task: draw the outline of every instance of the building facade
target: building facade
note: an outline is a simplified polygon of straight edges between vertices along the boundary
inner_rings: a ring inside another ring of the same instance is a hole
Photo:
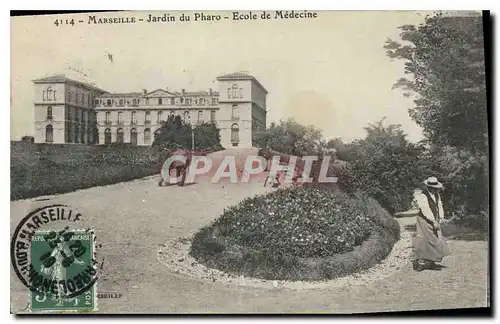
[[[219,91],[212,90],[192,92],[186,91],[172,91],[165,89],[127,93],[111,93],[92,86],[69,79],[62,76],[57,76],[34,80],[35,88],[35,142],[98,144],[127,143],[134,145],[152,145],[155,131],[171,115],[180,115],[186,122],[194,125],[204,122],[215,122],[220,129],[221,145],[226,148],[233,147],[252,148],[252,133],[266,128],[266,101],[267,91],[255,78],[245,73],[234,73],[217,77]]]

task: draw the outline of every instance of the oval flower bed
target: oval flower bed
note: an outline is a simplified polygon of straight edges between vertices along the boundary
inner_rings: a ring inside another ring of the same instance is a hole
[[[190,254],[205,266],[213,268],[235,275],[272,280],[291,280],[312,281],[332,279],[370,268],[388,255],[393,245],[399,238],[399,224],[373,200],[363,197],[351,198],[341,193],[311,188],[287,188],[268,194],[246,199],[239,204],[224,211],[223,215],[207,227],[200,230],[193,238]]]

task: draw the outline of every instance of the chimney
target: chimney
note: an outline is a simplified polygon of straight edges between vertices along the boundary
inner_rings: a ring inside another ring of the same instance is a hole
[[[185,95],[185,89],[181,89],[182,96],[183,95]]]
[[[143,95],[146,95],[147,93],[147,89],[143,89]]]

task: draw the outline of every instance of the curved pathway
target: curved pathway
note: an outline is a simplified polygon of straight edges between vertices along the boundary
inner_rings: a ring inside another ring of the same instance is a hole
[[[263,187],[261,180],[243,184],[213,184],[205,180],[185,187],[158,187],[158,176],[146,178],[119,184],[88,189],[41,199],[33,199],[11,202],[11,236],[19,221],[34,208],[55,203],[67,204],[79,210],[88,217],[87,224],[81,225],[95,227],[99,243],[103,245],[98,254],[104,258],[104,265],[99,277],[98,292],[117,292],[123,295],[118,299],[98,299],[100,312],[165,313],[272,313],[295,312],[345,313],[473,307],[487,306],[488,243],[484,241],[450,241],[452,256],[446,259],[442,271],[414,272],[409,262],[389,277],[361,284],[296,291],[283,288],[267,289],[227,285],[189,277],[173,271],[157,260],[157,251],[167,240],[188,236],[218,217],[226,206],[235,204],[246,197],[271,190]],[[11,312],[17,312],[27,307],[28,293],[11,269]],[[410,218],[402,218],[401,223],[405,226],[415,222]],[[224,156],[224,152],[217,152],[214,156]]]

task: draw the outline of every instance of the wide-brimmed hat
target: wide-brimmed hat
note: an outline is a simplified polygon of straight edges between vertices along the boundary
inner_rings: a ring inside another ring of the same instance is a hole
[[[430,177],[422,182],[429,187],[440,189],[443,187],[443,184],[438,181],[436,177]]]

